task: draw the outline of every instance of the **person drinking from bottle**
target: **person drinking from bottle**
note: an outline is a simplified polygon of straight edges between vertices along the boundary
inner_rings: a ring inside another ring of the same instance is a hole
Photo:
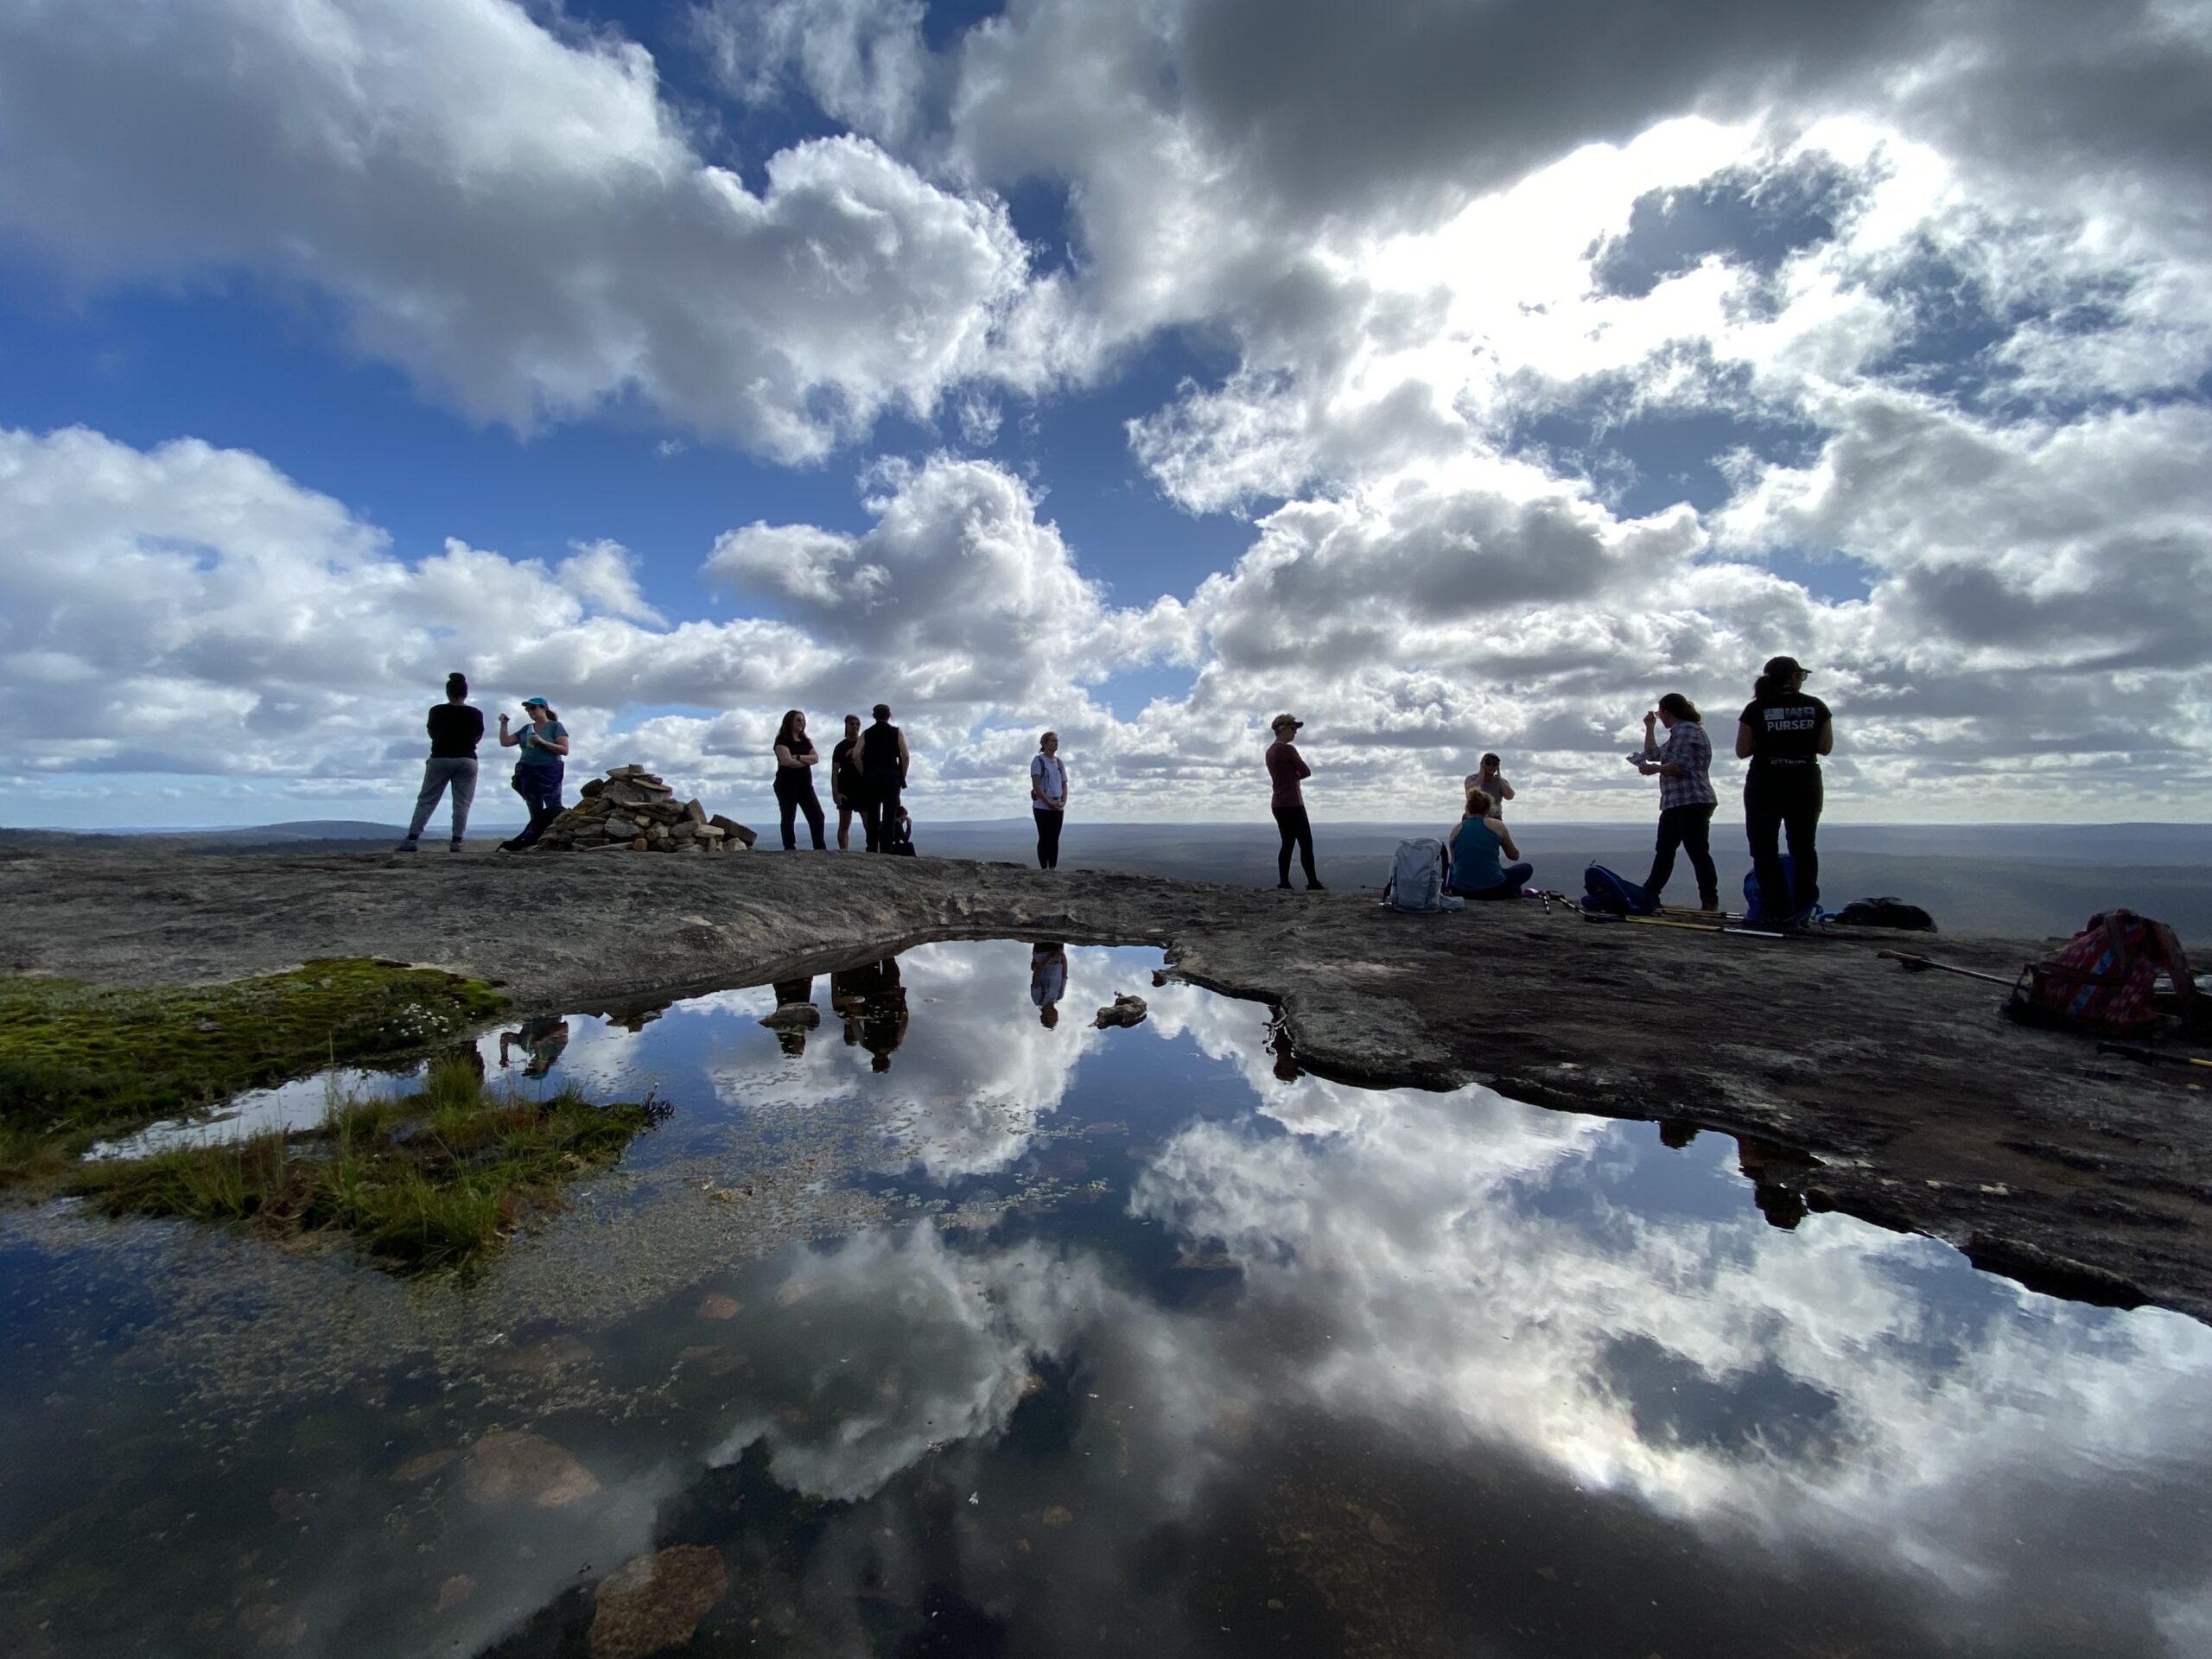
[[[541,696],[525,699],[523,707],[531,724],[521,731],[510,730],[510,717],[503,711],[499,716],[499,744],[520,749],[511,785],[529,809],[529,822],[518,836],[499,844],[501,850],[518,853],[534,844],[560,811],[565,757],[569,753],[569,736],[549,703]]]

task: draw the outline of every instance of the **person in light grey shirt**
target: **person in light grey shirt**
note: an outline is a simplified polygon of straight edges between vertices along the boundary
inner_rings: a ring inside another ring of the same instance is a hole
[[[442,796],[451,791],[450,853],[461,852],[480,771],[475,751],[485,730],[482,713],[467,704],[468,687],[465,676],[456,671],[447,677],[445,703],[430,708],[425,725],[432,745],[412,818],[398,852],[414,853],[419,850],[419,838]]]
[[[1068,795],[1068,780],[1065,764],[1058,756],[1058,740],[1056,733],[1047,731],[1040,738],[1039,751],[1030,762],[1031,801],[1038,833],[1039,868],[1050,870],[1058,868],[1059,842]]]

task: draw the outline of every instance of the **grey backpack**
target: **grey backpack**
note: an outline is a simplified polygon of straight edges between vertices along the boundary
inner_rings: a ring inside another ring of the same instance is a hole
[[[1408,913],[1435,913],[1463,908],[1464,900],[1444,892],[1441,843],[1433,838],[1400,842],[1395,851],[1382,901],[1385,906]]]

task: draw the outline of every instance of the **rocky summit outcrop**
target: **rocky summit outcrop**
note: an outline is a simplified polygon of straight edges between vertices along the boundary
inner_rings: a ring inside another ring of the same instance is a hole
[[[698,798],[677,803],[671,786],[639,765],[620,766],[581,786],[579,804],[553,821],[531,851],[538,852],[614,849],[697,854],[749,850],[757,838],[753,830],[733,819],[709,812]]]
[[[1187,982],[1274,1004],[1276,1065],[1362,1084],[1446,1087],[1480,1080],[1522,1101],[1662,1122],[1674,1144],[1702,1128],[1734,1135],[1762,1210],[1780,1225],[1825,1209],[1937,1234],[1985,1265],[2040,1287],[2120,1303],[2152,1300],[2212,1319],[2212,1115],[2193,1066],[2136,1066],[2080,1037],[2017,1027],[1997,1014],[1998,988],[1971,978],[1906,972],[1878,954],[1897,940],[1875,933],[1774,940],[1671,927],[1588,925],[1567,906],[1495,905],[1429,918],[1386,911],[1370,893],[1291,893],[1072,868],[1045,871],[950,859],[824,855],[560,859],[544,902],[518,906],[491,853],[437,861],[334,850],[209,856],[141,837],[0,836],[0,973],[66,975],[107,984],[171,984],[279,972],[315,954],[387,957],[499,979],[523,1011],[637,1013],[684,993],[836,969],[931,939],[995,938],[1164,946],[1170,971]],[[1941,958],[2007,979],[2050,943],[1944,936]],[[1255,848],[1255,865],[1271,875],[1272,833]]]

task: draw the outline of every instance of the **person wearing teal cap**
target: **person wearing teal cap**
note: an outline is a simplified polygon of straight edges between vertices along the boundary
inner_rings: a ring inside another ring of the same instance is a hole
[[[503,851],[519,852],[532,845],[562,810],[561,796],[565,760],[569,749],[569,734],[547,701],[542,696],[526,698],[522,705],[531,723],[525,730],[510,730],[510,716],[504,712],[499,715],[499,744],[520,749],[511,785],[529,808],[529,822],[519,835],[499,844]]]

